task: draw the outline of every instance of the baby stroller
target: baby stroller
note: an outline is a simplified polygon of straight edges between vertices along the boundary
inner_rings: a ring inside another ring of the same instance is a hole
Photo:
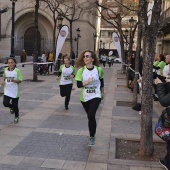
[[[44,75],[49,75],[48,64],[38,64],[37,67],[37,74]]]

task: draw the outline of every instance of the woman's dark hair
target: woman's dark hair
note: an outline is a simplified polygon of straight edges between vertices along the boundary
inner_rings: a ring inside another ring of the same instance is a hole
[[[84,55],[86,52],[90,52],[91,53],[91,57],[94,59],[93,64],[94,65],[99,66],[99,61],[96,55],[93,51],[89,50],[84,50],[79,56],[75,64],[75,67],[81,67],[85,66],[84,59],[83,61]]]
[[[160,61],[165,61],[165,56],[163,54],[159,54]]]
[[[11,59],[16,63],[14,64],[17,64],[16,59],[13,57],[9,57],[7,58],[7,62],[8,64],[8,60]]]

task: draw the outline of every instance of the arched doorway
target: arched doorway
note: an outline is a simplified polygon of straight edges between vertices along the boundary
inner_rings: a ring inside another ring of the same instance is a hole
[[[32,55],[34,51],[34,38],[35,36],[34,31],[35,33],[34,29],[35,31],[34,27],[31,27],[27,29],[24,35],[24,48],[27,54],[28,55]],[[38,55],[40,55],[41,49],[41,36],[39,30],[38,32]]]

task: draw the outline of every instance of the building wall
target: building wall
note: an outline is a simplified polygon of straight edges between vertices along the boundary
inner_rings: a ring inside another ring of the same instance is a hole
[[[31,27],[34,27],[34,5],[31,0],[19,0],[16,2],[15,9],[15,45],[14,45],[16,54],[20,54],[18,52],[24,48],[24,40],[23,40],[25,32]],[[79,52],[85,49],[89,49],[93,50],[93,34],[98,26],[96,22],[97,18],[92,16],[89,14],[85,14],[81,16],[80,20],[73,23],[73,40],[75,36],[76,38],[76,29],[80,27],[81,33],[81,37],[79,41]],[[46,9],[44,4],[41,4],[39,11],[39,30],[41,37],[41,50],[40,50],[42,53],[42,50],[49,51],[52,49],[52,45],[53,29],[54,25],[51,11],[47,8]],[[4,0],[0,0],[3,2],[0,5],[0,9],[4,8],[2,7],[8,6],[9,10],[1,15],[1,33],[2,37],[0,43],[0,58],[2,57],[6,57],[10,55],[11,41],[11,29],[12,25],[11,21],[12,11],[12,5],[11,1]],[[68,38],[65,43],[61,52],[64,53],[70,53],[70,46],[69,39],[70,35],[68,35]],[[73,45],[75,53],[77,50],[77,46],[75,41],[73,41]],[[64,19],[63,21],[63,25],[65,24],[69,26],[68,20]]]

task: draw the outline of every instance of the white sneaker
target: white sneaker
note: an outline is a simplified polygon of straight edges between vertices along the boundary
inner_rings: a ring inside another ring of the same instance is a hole
[[[139,115],[141,115],[141,111],[139,111]]]

